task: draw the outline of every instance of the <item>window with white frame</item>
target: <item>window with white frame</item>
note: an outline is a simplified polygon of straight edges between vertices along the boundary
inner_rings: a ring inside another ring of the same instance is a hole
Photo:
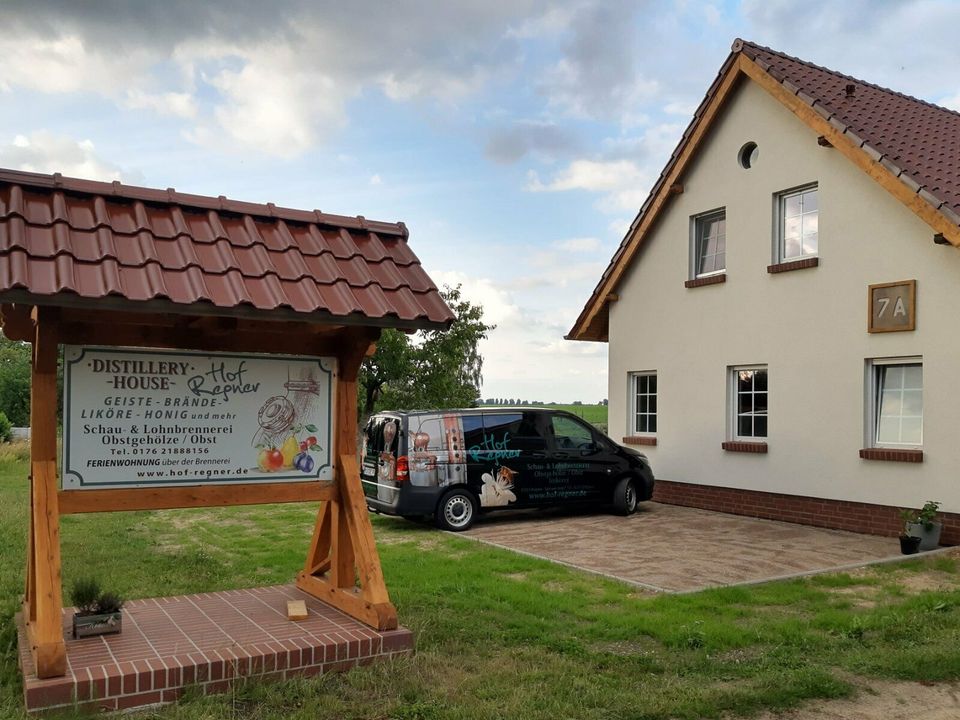
[[[777,196],[778,220],[777,247],[777,260],[782,262],[818,256],[818,187],[814,185],[781,193]]]
[[[762,365],[740,366],[730,368],[729,379],[729,401],[732,431],[731,435],[734,440],[765,441],[768,433],[768,368]]]
[[[692,277],[702,277],[725,273],[725,208],[693,218],[692,267]]]
[[[630,427],[631,434],[638,435],[654,435],[657,431],[657,372],[639,372],[630,374],[630,410],[631,414]]]
[[[875,447],[908,448],[921,448],[923,435],[923,377],[922,360],[918,358],[899,358],[895,359],[877,359],[870,361],[868,379],[871,391],[868,400],[867,424],[869,445]]]

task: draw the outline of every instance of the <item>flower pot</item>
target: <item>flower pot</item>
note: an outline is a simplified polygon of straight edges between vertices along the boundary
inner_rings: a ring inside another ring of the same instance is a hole
[[[919,551],[926,551],[938,548],[942,527],[942,523],[938,522],[931,523],[930,529],[926,529],[924,523],[911,523],[906,527],[909,535],[920,538]]]
[[[902,554],[907,555],[916,554],[919,550],[921,538],[907,535],[902,535],[899,537]]]
[[[120,633],[122,629],[122,613],[119,611],[114,613],[90,615],[73,614],[73,638],[79,638]]]

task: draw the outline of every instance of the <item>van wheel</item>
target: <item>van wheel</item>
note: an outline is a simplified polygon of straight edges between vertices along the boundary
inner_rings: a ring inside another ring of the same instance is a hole
[[[467,490],[455,489],[446,493],[441,499],[436,511],[436,522],[439,528],[456,532],[465,531],[473,525],[477,510],[477,502],[472,493]]]
[[[626,477],[619,482],[614,491],[613,503],[617,514],[625,516],[631,515],[636,511],[638,502],[637,498],[636,485],[632,478]]]

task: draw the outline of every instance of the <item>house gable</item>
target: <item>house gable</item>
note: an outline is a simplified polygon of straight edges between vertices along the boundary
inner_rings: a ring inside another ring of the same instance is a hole
[[[960,198],[954,173],[960,173],[960,163],[953,163],[943,172],[943,161],[914,150],[897,153],[896,141],[884,137],[916,133],[918,124],[929,130],[933,143],[950,141],[960,129],[960,114],[859,81],[738,39],[700,107],[567,338],[585,340],[606,341],[609,333],[609,304],[615,299],[617,287],[662,212],[674,196],[683,192],[683,177],[734,88],[745,78],[758,84],[820,137],[822,144],[833,147],[923,220],[936,234],[955,246],[960,246]],[[878,129],[870,125],[876,114],[881,118],[885,105],[906,116]],[[951,152],[960,152],[950,144]],[[903,141],[913,142],[912,135]]]

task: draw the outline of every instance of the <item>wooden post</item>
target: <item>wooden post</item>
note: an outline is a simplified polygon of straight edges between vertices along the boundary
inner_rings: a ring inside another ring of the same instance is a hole
[[[57,356],[56,309],[36,307],[33,312],[34,335],[31,389],[31,500],[27,571],[27,592],[24,604],[24,616],[36,672],[40,678],[57,677],[66,674],[66,653],[62,627],[62,590],[57,483]]]
[[[360,482],[357,460],[357,379],[361,363],[376,338],[368,332],[357,332],[338,355],[338,367],[335,447],[337,495],[334,500],[324,503],[318,514],[312,542],[303,570],[297,577],[298,587],[379,630],[397,628],[397,613],[389,599]]]

